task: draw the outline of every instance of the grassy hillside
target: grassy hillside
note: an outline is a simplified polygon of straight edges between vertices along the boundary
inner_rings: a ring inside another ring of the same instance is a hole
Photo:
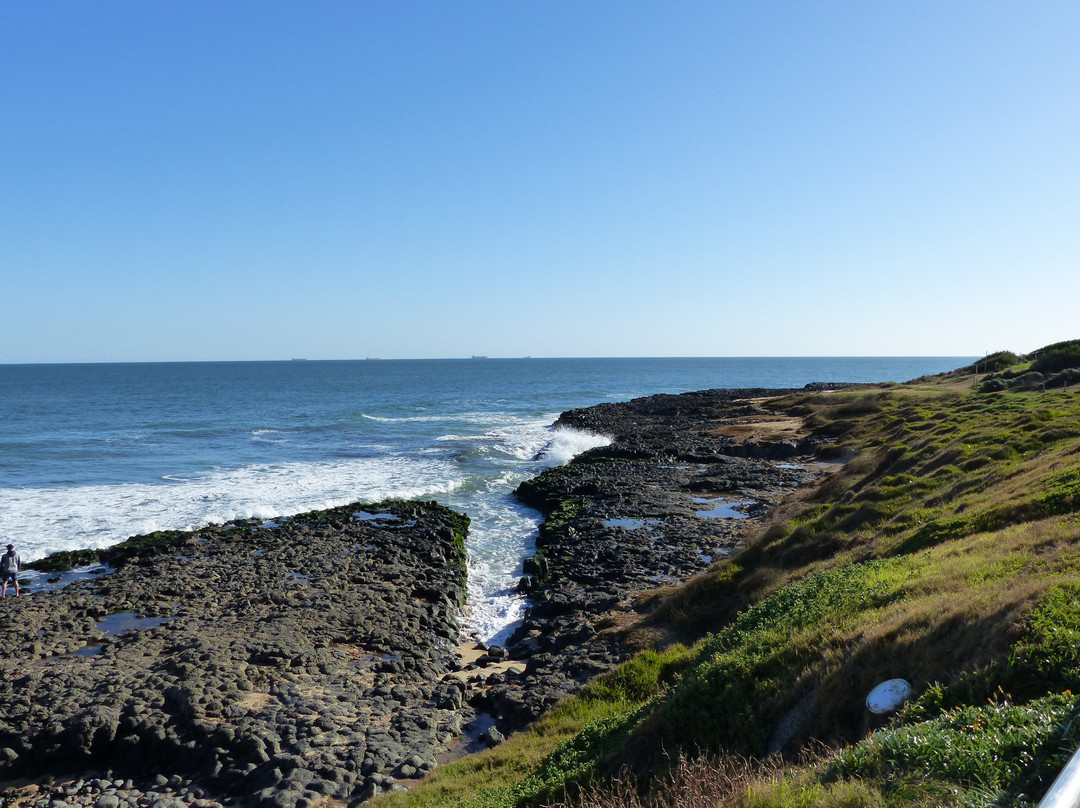
[[[780,507],[747,548],[685,585],[655,597],[627,639],[656,646],[495,749],[449,766],[411,792],[380,804],[506,806],[570,801],[590,805],[687,805],[760,806],[835,805],[1023,805],[1038,797],[1080,741],[1080,626],[1080,386],[1069,390],[1066,364],[1080,343],[1062,343],[1025,358],[1002,354],[991,379],[970,369],[916,383],[775,398],[767,409],[801,418],[806,432],[834,439],[831,454],[848,460],[835,472]],[[875,684],[898,676],[912,682],[915,698],[888,721],[870,715],[863,701]],[[1041,360],[1056,384],[1014,383]]]

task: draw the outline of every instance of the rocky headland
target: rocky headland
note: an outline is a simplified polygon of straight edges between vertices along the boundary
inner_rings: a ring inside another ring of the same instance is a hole
[[[456,649],[465,587],[464,543],[468,519],[434,503],[388,503],[315,512],[265,524],[252,521],[134,538],[95,556],[104,574],[62,589],[0,602],[7,628],[0,654],[0,787],[8,804],[116,808],[121,806],[262,805],[284,808],[356,804],[430,772],[448,750],[461,747],[464,728],[481,712],[494,724],[483,737],[492,746],[633,653],[619,627],[642,611],[643,594],[678,583],[736,548],[750,526],[787,493],[826,472],[815,460],[823,445],[805,434],[798,420],[764,410],[763,400],[789,390],[714,390],[595,406],[562,414],[559,425],[605,434],[613,441],[521,485],[518,497],[544,514],[536,556],[526,560],[519,589],[531,598],[528,615],[505,649],[492,647],[465,667]]]

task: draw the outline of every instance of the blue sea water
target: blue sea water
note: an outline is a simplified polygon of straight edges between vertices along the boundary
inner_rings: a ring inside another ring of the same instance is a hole
[[[468,631],[481,640],[503,639],[525,606],[514,590],[524,556],[532,553],[539,515],[515,502],[512,492],[519,482],[604,441],[603,437],[552,429],[552,421],[565,409],[653,394],[721,387],[799,387],[814,381],[872,382],[905,380],[953,369],[972,361],[967,357],[845,358],[502,359],[27,365],[0,365],[0,535],[17,545],[25,562],[57,550],[108,546],[133,535],[161,529],[189,529],[239,518],[272,518],[312,509],[392,497],[434,499],[471,516]]]

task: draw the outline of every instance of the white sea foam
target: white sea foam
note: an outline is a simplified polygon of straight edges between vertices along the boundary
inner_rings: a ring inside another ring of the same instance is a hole
[[[568,462],[579,454],[593,448],[610,445],[612,441],[610,437],[581,430],[560,427],[553,430],[554,435],[550,443],[542,453],[542,461],[549,466],[561,465]]]
[[[610,445],[611,438],[580,430],[550,426],[550,419],[519,420],[519,421],[492,429],[475,439],[517,461],[538,461],[541,469],[531,469],[534,474],[544,468],[564,464],[580,453],[595,447]],[[444,436],[449,440],[461,436]]]
[[[567,462],[582,451],[611,443],[609,438],[575,430],[549,427],[550,420],[521,421],[511,427],[493,430],[483,436],[511,465],[500,473],[491,475],[470,492],[460,492],[450,499],[451,506],[467,512],[473,520],[468,541],[469,598],[464,627],[467,636],[489,643],[505,643],[523,618],[527,605],[525,597],[517,593],[516,586],[522,574],[522,560],[534,553],[540,513],[523,506],[513,498],[512,492],[521,481],[549,467]]]
[[[435,423],[439,422],[485,424],[499,418],[499,413],[477,411],[475,412],[449,413],[436,413],[421,415],[395,417],[374,415],[363,412],[362,417],[369,420],[385,423]],[[505,416],[509,419],[513,419],[513,416]]]
[[[105,547],[135,535],[163,529],[187,529],[244,518],[270,519],[303,511],[331,507],[358,500],[377,500],[389,497],[416,498],[446,495],[462,484],[460,473],[453,465],[438,460],[386,457],[345,461],[252,466],[184,478],[173,475],[158,484],[95,485],[72,488],[36,488],[0,489],[0,533],[17,545],[24,560],[34,560],[57,550]]]
[[[515,591],[520,576],[523,559],[535,552],[535,541],[540,518],[538,513],[517,503],[509,492],[527,475],[508,473],[490,481],[468,495],[452,499],[450,504],[469,512],[472,522],[467,542],[468,556],[468,604],[466,608],[464,630],[467,636],[490,643],[504,643],[525,614],[526,599]]]

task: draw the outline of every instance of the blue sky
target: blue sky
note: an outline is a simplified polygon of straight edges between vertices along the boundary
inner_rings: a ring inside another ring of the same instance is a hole
[[[73,1],[0,3],[0,362],[499,356],[972,355],[1005,348],[1021,352],[1080,335],[1080,4],[1073,2],[477,2]]]

